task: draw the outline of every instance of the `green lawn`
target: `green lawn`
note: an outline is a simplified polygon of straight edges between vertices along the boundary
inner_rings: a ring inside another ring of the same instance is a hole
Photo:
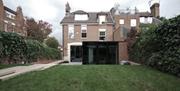
[[[43,71],[27,73],[28,74],[21,75],[9,80],[0,82],[0,91],[180,91],[180,78],[175,77],[143,66],[131,66],[109,65],[94,65],[72,66],[64,66],[60,65]]]

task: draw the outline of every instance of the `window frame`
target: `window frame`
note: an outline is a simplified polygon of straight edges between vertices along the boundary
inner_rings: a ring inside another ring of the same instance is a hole
[[[75,33],[74,34],[75,30],[74,30],[74,25],[73,24],[70,24],[68,25],[68,39],[74,39],[75,38]],[[72,35],[70,35],[70,31],[72,31]],[[72,27],[70,28],[70,27]],[[71,28],[72,28],[72,29]],[[72,37],[71,37],[72,36]]]
[[[84,21],[88,20],[88,15],[86,14],[75,14],[74,19],[76,21]]]
[[[120,25],[124,25],[125,23],[124,19],[119,19],[119,23]],[[123,22],[123,23],[122,24],[122,22]]]
[[[137,20],[135,19],[131,19],[130,22],[130,26],[132,27],[136,27],[137,25]],[[134,21],[135,23],[136,24],[133,23]]]
[[[86,39],[87,37],[87,25],[83,24],[85,25],[81,25],[81,36],[82,39]],[[82,35],[84,34],[82,33],[86,34],[86,37],[83,37]],[[84,31],[85,31],[86,32],[84,32]]]
[[[99,29],[99,39],[100,41],[105,41],[106,39],[106,34],[107,36],[106,31],[106,29]],[[101,32],[104,32],[104,35],[101,35]],[[100,38],[103,37],[105,38],[102,40]]]
[[[99,19],[97,20],[99,20],[99,24],[104,24],[107,20],[106,21],[107,16],[105,15],[99,15]],[[102,18],[103,20],[101,20]],[[103,19],[103,18],[104,18],[105,19]]]

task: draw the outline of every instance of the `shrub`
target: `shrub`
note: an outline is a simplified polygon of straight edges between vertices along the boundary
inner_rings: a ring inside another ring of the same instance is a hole
[[[45,42],[46,45],[52,48],[58,49],[59,44],[57,40],[53,37],[50,37],[46,39]]]
[[[26,40],[26,43],[28,47],[27,54],[27,58],[31,60],[29,61],[36,61],[38,59],[45,59],[54,60],[61,59],[60,51],[57,49],[51,48],[47,46],[46,45],[41,43],[36,40]]]
[[[41,44],[36,40],[26,40],[26,44],[27,48],[26,53],[26,57],[28,60],[28,62],[37,61],[37,60],[39,57],[41,48]]]

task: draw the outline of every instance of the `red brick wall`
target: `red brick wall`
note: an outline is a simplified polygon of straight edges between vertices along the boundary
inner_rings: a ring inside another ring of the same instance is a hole
[[[121,42],[119,42],[119,61],[126,60],[128,60],[129,59],[128,54],[127,42],[125,41]]]
[[[70,43],[75,42],[90,41],[99,41],[99,30],[100,28],[107,29],[106,32],[106,41],[113,41],[113,26],[111,25],[101,25],[97,24],[87,25],[87,38],[83,39],[81,37],[81,25],[79,24],[75,24],[74,27],[74,35],[75,33],[74,39],[69,39],[68,36],[68,25],[66,24],[64,25],[63,26],[63,50],[64,48],[63,53],[64,54],[62,55],[67,56],[67,44]]]

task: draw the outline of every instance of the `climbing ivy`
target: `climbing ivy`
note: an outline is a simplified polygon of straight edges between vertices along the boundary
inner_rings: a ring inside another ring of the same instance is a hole
[[[148,65],[162,71],[166,72],[180,76],[180,14],[179,16],[172,18],[168,20],[164,20],[160,25],[152,27],[150,24],[148,27],[150,29],[143,31],[140,35],[140,36],[136,42],[133,46],[131,51],[130,52],[130,59],[140,63]]]

